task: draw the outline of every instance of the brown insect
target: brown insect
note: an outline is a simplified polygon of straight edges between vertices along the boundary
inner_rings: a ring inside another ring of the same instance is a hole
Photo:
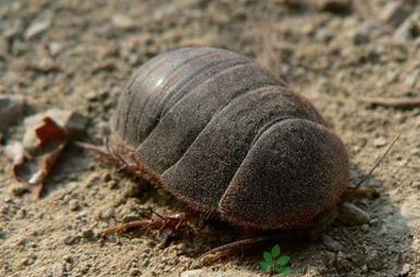
[[[206,47],[181,49],[157,56],[145,64],[134,74],[120,100],[117,110],[111,120],[111,136],[108,151],[101,151],[107,158],[148,181],[161,187],[196,211],[216,216],[226,221],[244,228],[264,231],[275,230],[309,229],[320,225],[324,218],[332,215],[341,215],[344,222],[351,223],[354,217],[358,223],[365,222],[369,219],[361,210],[345,202],[355,198],[374,198],[379,195],[372,189],[362,189],[350,185],[348,154],[343,143],[330,126],[306,99],[296,94],[271,74],[247,58],[226,50]],[[175,230],[187,220],[188,216],[175,217],[161,217],[147,221],[150,227],[158,229],[169,228]],[[137,225],[133,222],[119,230],[124,230]]]

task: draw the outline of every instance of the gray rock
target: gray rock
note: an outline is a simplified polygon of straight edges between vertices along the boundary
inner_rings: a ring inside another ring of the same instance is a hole
[[[385,137],[380,137],[376,138],[373,142],[373,145],[377,147],[382,147],[386,145],[388,141],[387,140]]]
[[[57,56],[62,49],[62,45],[60,43],[56,42],[52,42],[48,44],[48,48],[49,52],[51,55],[52,56]]]
[[[401,43],[405,43],[413,41],[420,37],[420,12],[418,12],[413,14],[407,19],[406,19],[396,31],[394,35],[394,38],[396,42]]]
[[[80,237],[75,235],[70,235],[66,236],[63,240],[64,244],[67,245],[72,245],[78,243],[80,239]]]
[[[36,21],[31,24],[28,28],[24,34],[25,39],[31,39],[39,35],[49,29],[51,22],[50,20],[43,20],[41,21]]]
[[[112,18],[112,24],[117,28],[123,30],[130,30],[134,28],[135,27],[135,23],[134,22],[131,18],[124,14],[115,14]]]
[[[27,104],[21,96],[11,95],[0,95],[0,133],[4,133],[12,126],[18,123],[23,117],[25,113],[26,107],[27,109]]]

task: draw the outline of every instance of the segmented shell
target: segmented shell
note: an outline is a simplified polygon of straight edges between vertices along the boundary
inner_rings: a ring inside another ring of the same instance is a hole
[[[279,80],[247,58],[226,50],[205,47],[181,49],[157,56],[145,64],[134,74],[120,100],[118,108],[111,122],[113,136],[124,146],[135,149],[135,158],[160,177],[162,186],[177,198],[200,210],[218,212],[222,218],[239,225],[252,226],[263,229],[293,228],[305,225],[320,213],[336,204],[349,181],[348,160],[344,145],[309,102],[286,88]]]

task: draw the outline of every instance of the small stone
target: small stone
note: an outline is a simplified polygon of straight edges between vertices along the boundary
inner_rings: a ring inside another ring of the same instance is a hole
[[[51,25],[51,21],[47,20],[43,20],[41,21],[36,21],[31,24],[26,31],[24,35],[25,39],[31,39],[39,35],[49,29],[50,25]]]
[[[73,263],[73,258],[71,256],[67,255],[66,254],[63,258],[63,261],[67,263]]]
[[[380,15],[380,19],[384,22],[391,25],[395,27],[399,26],[410,14],[410,8],[407,4],[402,1],[393,1],[388,3],[387,3],[383,9]]]
[[[334,34],[329,28],[323,27],[319,29],[318,29],[315,34],[315,40],[323,43],[327,43],[331,41],[333,39],[334,35]]]
[[[26,216],[26,210],[22,209],[19,209],[16,214],[16,219],[20,220],[25,218]]]
[[[62,45],[60,43],[56,42],[52,42],[48,44],[48,49],[51,56],[57,56],[57,55],[62,49]]]
[[[135,26],[135,24],[133,20],[128,16],[124,14],[114,14],[112,18],[112,22],[115,27],[122,30],[130,30],[134,28]]]
[[[6,239],[8,237],[8,233],[7,230],[0,228],[0,239]]]
[[[27,104],[21,96],[13,95],[0,95],[0,133],[4,133],[12,126],[18,123],[23,117],[27,108]]]
[[[361,227],[362,231],[366,233],[370,232],[369,231],[369,225],[367,224],[363,224]]]
[[[74,199],[73,199],[71,200],[70,200],[69,204],[70,210],[74,211],[78,211],[76,210],[80,209],[80,206],[78,201]]]
[[[90,241],[93,241],[97,239],[96,233],[91,229],[87,229],[83,231],[82,230],[81,236],[86,239]]]
[[[75,235],[68,235],[70,236],[66,236],[63,241],[64,243],[64,244],[68,245],[72,245],[76,243],[80,240],[80,237]]]
[[[413,41],[419,37],[420,37],[420,12],[418,12],[413,14],[400,25],[396,31],[394,35],[394,39],[399,43],[406,43],[412,41]]]
[[[141,271],[139,269],[135,268],[134,268],[130,270],[130,276],[134,276],[133,277],[137,276],[141,276]]]
[[[410,271],[410,264],[406,263],[407,264],[404,264],[400,273],[399,276],[408,276],[408,275]]]
[[[350,12],[352,8],[351,1],[349,0],[318,0],[314,2],[318,10],[326,12],[334,13],[339,14],[348,13]]]
[[[380,138],[376,138],[373,142],[373,145],[376,147],[382,147],[386,145],[387,143],[387,139],[383,137],[378,137]]]
[[[343,250],[343,246],[337,241],[333,239],[333,238],[327,235],[322,235],[321,238],[322,242],[326,248],[328,250],[334,252],[338,252]]]

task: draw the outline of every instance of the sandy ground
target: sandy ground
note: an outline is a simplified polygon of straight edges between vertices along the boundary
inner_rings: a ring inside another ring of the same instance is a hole
[[[75,110],[85,115],[90,120],[83,140],[100,142],[108,135],[108,120],[132,71],[158,53],[184,46],[205,45],[227,48],[255,59],[289,81],[297,92],[306,96],[334,126],[348,148],[354,173],[366,172],[395,136],[401,132],[401,138],[365,186],[376,188],[382,193],[377,201],[355,201],[357,205],[369,213],[371,222],[362,226],[350,227],[336,223],[326,232],[344,247],[336,253],[317,242],[287,245],[279,241],[283,254],[291,255],[292,276],[420,276],[420,107],[405,109],[385,107],[371,107],[359,99],[364,96],[403,97],[420,95],[420,4],[413,1],[357,0],[345,5],[343,14],[319,10],[313,1],[305,1],[304,7],[294,7],[293,1],[238,1],[182,0],[177,1],[93,0],[34,0],[30,1],[2,0],[0,4],[0,94],[23,95],[30,105],[30,115],[53,107]],[[11,164],[0,154],[0,276],[52,277],[65,276],[180,276],[183,272],[194,269],[203,269],[187,276],[216,276],[209,272],[222,272],[220,276],[270,276],[258,265],[263,259],[262,251],[271,249],[275,242],[246,255],[205,266],[196,258],[188,257],[192,253],[207,250],[239,237],[231,227],[211,221],[200,234],[190,239],[181,238],[165,246],[152,236],[137,235],[99,239],[99,233],[116,223],[141,218],[150,209],[164,213],[172,213],[184,209],[165,194],[107,168],[75,146],[69,146],[47,182],[48,191],[39,201],[32,194],[14,195],[12,189],[16,182],[11,174]],[[23,125],[11,128],[3,137],[2,145],[23,136]],[[402,5],[390,15],[391,5]]]

